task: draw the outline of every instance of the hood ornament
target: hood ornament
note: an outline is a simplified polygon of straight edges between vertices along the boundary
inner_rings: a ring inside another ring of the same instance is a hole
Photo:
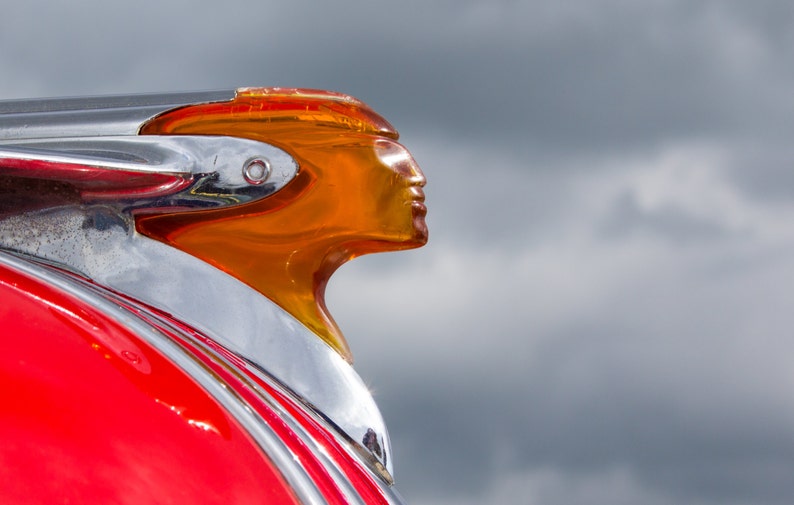
[[[325,305],[325,288],[330,277],[343,263],[363,254],[417,248],[428,241],[423,188],[426,179],[408,151],[396,141],[398,135],[392,126],[363,103],[351,97],[335,93],[312,90],[272,88],[254,89],[239,89],[234,100],[186,107],[160,115],[141,127],[141,135],[228,135],[271,144],[290,154],[300,167],[297,176],[277,194],[237,207],[184,212],[159,209],[136,215],[136,230],[211,263],[259,291],[289,312],[352,363],[352,353]]]
[[[222,92],[0,102],[0,249],[57,266],[178,317],[286,388],[350,440],[373,468],[388,482],[393,464],[387,429],[369,391],[350,365],[353,355],[325,304],[326,283],[339,266],[359,255],[419,247],[427,242],[423,186],[424,176],[390,124],[357,99],[331,92],[280,88],[251,88]]]

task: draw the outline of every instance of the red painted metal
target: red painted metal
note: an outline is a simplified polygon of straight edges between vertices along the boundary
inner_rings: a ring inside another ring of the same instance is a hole
[[[0,503],[110,503],[129,504],[152,503],[257,503],[296,504],[297,500],[279,471],[232,417],[192,379],[143,340],[101,312],[67,294],[8,267],[0,266]]]
[[[346,501],[324,467],[311,453],[303,441],[262,398],[262,393],[285,410],[330,457],[365,503],[376,505],[387,505],[388,501],[380,487],[358,459],[347,451],[329,429],[313,418],[299,402],[264,381],[249,369],[248,364],[216,342],[179,320],[152,307],[139,311],[140,303],[127,299],[122,303],[168,335],[197,357],[228,384],[233,386],[262,417],[297,456],[328,502],[332,504],[342,504]],[[219,357],[247,380],[248,384],[236,377],[216,359],[211,359],[211,353]],[[178,330],[182,335],[177,334],[146,313],[154,315]],[[186,338],[188,336],[206,346],[206,351]],[[257,394],[252,386],[260,389],[261,393]],[[120,294],[115,294],[120,298],[127,298]]]
[[[265,383],[252,374],[248,374],[252,379],[294,417],[313,439],[320,443],[326,451],[345,474],[350,482],[366,503],[387,505],[388,501],[374,479],[350,453],[346,451],[335,437],[323,426],[315,420],[302,408],[295,401],[271,386]]]
[[[300,462],[329,505],[346,505],[348,502],[324,466],[311,452],[304,441],[286,424],[284,420],[249,387],[220,363],[214,360],[206,353],[184,338],[162,326],[157,325],[159,329],[169,335],[174,341],[178,342],[207,366],[225,383],[232,387],[262,418]],[[179,322],[172,320],[174,324]]]
[[[347,478],[349,482],[366,503],[376,505],[387,505],[388,502],[381,489],[360,462],[342,447],[340,443],[328,429],[313,418],[298,402],[261,379],[249,369],[246,363],[212,340],[184,324],[161,313],[161,317],[167,318],[173,324],[199,340],[232,364],[271,399],[279,404],[292,418],[296,420],[312,439],[319,443]],[[329,478],[327,473],[322,467],[307,451],[303,442],[288,426],[281,421],[271,407],[262,401],[261,397],[256,395],[250,386],[237,379],[230,377],[228,373],[211,360],[196,346],[175,335],[171,337],[179,341],[194,353],[199,356],[228,382],[235,384],[237,392],[243,391],[247,401],[255,408],[280,435],[293,451],[301,455],[302,461],[308,462],[309,469],[315,483],[324,482]],[[325,498],[333,498],[330,503],[336,502],[337,490],[330,481],[323,486]]]

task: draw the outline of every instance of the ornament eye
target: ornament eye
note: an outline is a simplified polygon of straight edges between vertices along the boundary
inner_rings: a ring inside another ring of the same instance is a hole
[[[269,162],[265,159],[261,158],[253,158],[247,161],[243,169],[243,176],[249,184],[257,186],[265,183],[270,175],[271,170]]]

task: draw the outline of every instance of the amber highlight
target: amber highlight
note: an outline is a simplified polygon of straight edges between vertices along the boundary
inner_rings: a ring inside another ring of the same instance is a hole
[[[363,103],[346,95],[310,90],[268,88],[239,90],[234,101],[188,106],[157,117],[142,127],[141,134],[228,135],[267,142],[289,152],[299,164],[299,174],[279,192],[262,200],[226,209],[186,211],[163,210],[135,216],[138,231],[207,261],[253,287],[292,314],[352,363],[352,356],[344,337],[325,306],[325,289],[329,278],[340,265],[359,255],[419,247],[428,240],[422,192],[425,178],[409,153],[396,140],[398,135],[392,126]]]

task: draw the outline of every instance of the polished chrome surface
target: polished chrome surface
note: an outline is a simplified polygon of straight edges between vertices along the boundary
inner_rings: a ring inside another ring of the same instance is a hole
[[[81,184],[91,184],[90,198],[98,200],[112,198],[127,208],[178,206],[203,207],[224,206],[247,202],[270,195],[285,186],[298,173],[298,166],[294,159],[283,150],[263,142],[224,136],[107,136],[95,137],[32,139],[0,142],[0,174],[49,179],[73,183],[79,188]],[[136,175],[159,174],[179,176],[190,181],[186,184],[156,186],[143,195],[138,187],[129,190],[129,194],[125,199],[124,190],[131,181],[139,185]],[[251,181],[251,166],[256,163],[266,168],[257,180]],[[95,188],[100,181],[104,182],[101,191]],[[122,173],[131,177],[127,178],[119,177]]]
[[[0,101],[0,140],[61,137],[77,137],[137,134],[142,123],[161,113],[185,105],[231,100],[235,94],[234,90],[204,92],[72,98],[56,98],[29,100]]]
[[[364,461],[389,483],[393,472],[391,446],[384,421],[370,393],[357,373],[340,355],[292,316],[248,286],[197,258],[138,234],[124,213],[103,205],[65,207],[9,216],[0,220],[0,247],[64,265],[101,284],[124,293],[165,311],[193,326],[214,340],[247,359],[293,392],[315,411],[340,429],[359,451],[368,454]],[[368,448],[380,446],[379,454]]]
[[[155,348],[195,380],[240,422],[254,440],[272,460],[302,503],[315,504],[326,503],[321,492],[292,452],[260,416],[256,415],[249,405],[228,386],[209,370],[194,356],[182,349],[168,337],[130,311],[107,299],[99,293],[97,288],[79,282],[55,271],[0,251],[0,262],[39,279],[68,293],[78,299],[98,309],[132,331],[138,336]]]
[[[0,174],[66,183],[83,192],[78,200],[64,200],[52,207],[44,204],[16,207],[17,199],[0,203],[0,249],[26,254],[74,270],[100,284],[126,294],[176,316],[255,365],[262,373],[288,388],[319,416],[338,428],[366,464],[387,483],[391,483],[392,455],[386,427],[371,394],[351,366],[335,351],[291,315],[248,286],[199,259],[136,233],[130,211],[144,207],[183,206],[191,208],[236,204],[275,192],[293,178],[299,168],[287,153],[265,143],[227,137],[137,136],[140,125],[158,114],[183,105],[232,99],[234,91],[205,93],[0,102]],[[154,193],[133,195],[121,174],[170,175],[186,182],[158,187]],[[99,187],[84,188],[79,175],[88,171],[92,183],[105,182]],[[40,173],[23,173],[38,164]],[[27,195],[13,195],[23,202]]]
[[[231,363],[214,348],[178,328],[174,327],[164,320],[144,307],[140,307],[141,310],[168,327],[183,338],[202,350],[204,354],[212,357],[215,362],[222,365],[227,372],[231,374],[253,392],[272,410],[277,413],[279,417],[304,443],[315,458],[321,462],[349,503],[363,503],[360,496],[343,472],[319,442],[309,435],[299,422],[277,401],[251,380],[235,365]],[[257,375],[260,379],[287,396],[290,396],[290,392],[267,376]],[[335,439],[339,440],[339,435],[336,435]],[[334,431],[329,431],[332,435]]]

